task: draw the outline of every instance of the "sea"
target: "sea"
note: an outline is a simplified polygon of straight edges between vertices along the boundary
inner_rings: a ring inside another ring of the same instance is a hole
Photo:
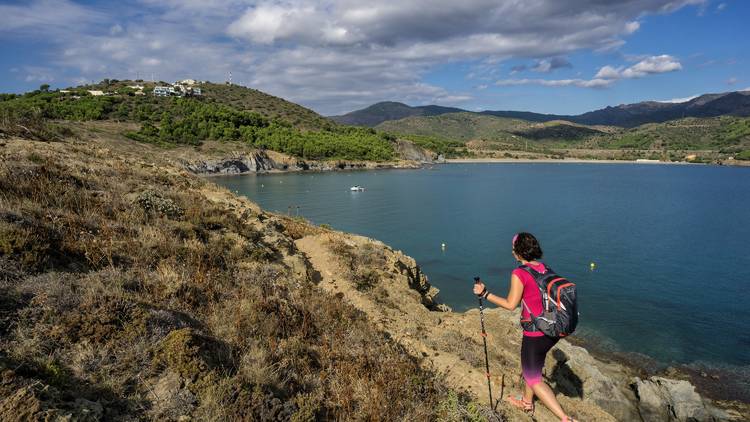
[[[341,230],[375,238],[415,258],[432,284],[440,290],[440,300],[459,312],[478,305],[471,291],[474,276],[480,276],[494,293],[507,294],[511,272],[518,264],[511,255],[511,238],[519,231],[531,232],[540,240],[546,265],[577,284],[581,321],[575,337],[601,351],[620,354],[661,367],[674,366],[733,380],[724,398],[750,399],[750,303],[746,297],[750,288],[750,168],[696,165],[668,165],[616,163],[471,163],[435,165],[416,170],[384,170],[272,174],[217,177],[210,179],[255,202],[267,210],[300,217]],[[349,190],[354,184],[366,188],[359,193]]]

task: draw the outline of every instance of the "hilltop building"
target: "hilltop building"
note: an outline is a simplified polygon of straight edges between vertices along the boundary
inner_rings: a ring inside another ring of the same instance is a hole
[[[176,95],[176,93],[173,87],[169,86],[156,86],[153,91],[154,96],[167,96]]]
[[[168,86],[156,86],[153,91],[154,96],[176,96],[180,97],[187,96],[198,96],[202,95],[202,91],[200,88],[187,85],[180,83],[175,83],[174,85]]]

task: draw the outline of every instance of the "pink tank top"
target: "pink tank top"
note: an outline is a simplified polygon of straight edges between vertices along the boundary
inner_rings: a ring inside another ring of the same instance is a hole
[[[532,276],[525,270],[517,268],[511,273],[520,279],[523,285],[523,290],[522,299],[535,315],[539,315],[543,312],[543,307],[541,294]],[[543,273],[548,271],[542,262],[536,265],[530,264],[525,264],[536,271]],[[522,335],[532,337],[540,337],[545,335],[541,332],[530,332],[524,330]],[[521,316],[524,321],[531,317],[521,303]]]

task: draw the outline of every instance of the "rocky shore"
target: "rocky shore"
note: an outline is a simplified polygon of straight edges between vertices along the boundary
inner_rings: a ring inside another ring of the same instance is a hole
[[[247,152],[238,152],[213,158],[208,158],[201,156],[179,159],[178,164],[192,173],[200,175],[235,175],[253,173],[314,171],[332,171],[378,169],[410,169],[419,168],[425,164],[430,164],[434,162],[434,154],[407,141],[397,141],[396,149],[400,159],[396,161],[382,162],[335,160],[325,161],[303,160],[276,152],[263,150]]]

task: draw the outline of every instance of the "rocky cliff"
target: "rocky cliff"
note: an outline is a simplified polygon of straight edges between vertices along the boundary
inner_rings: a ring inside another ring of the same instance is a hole
[[[379,162],[336,160],[321,161],[305,160],[276,152],[263,150],[241,151],[220,154],[212,153],[210,158],[205,154],[197,154],[193,153],[177,160],[179,165],[192,173],[202,175],[234,175],[238,174],[293,171],[328,171],[391,168],[419,168],[421,164],[433,162],[434,154],[408,141],[398,140],[395,145],[400,161]]]

